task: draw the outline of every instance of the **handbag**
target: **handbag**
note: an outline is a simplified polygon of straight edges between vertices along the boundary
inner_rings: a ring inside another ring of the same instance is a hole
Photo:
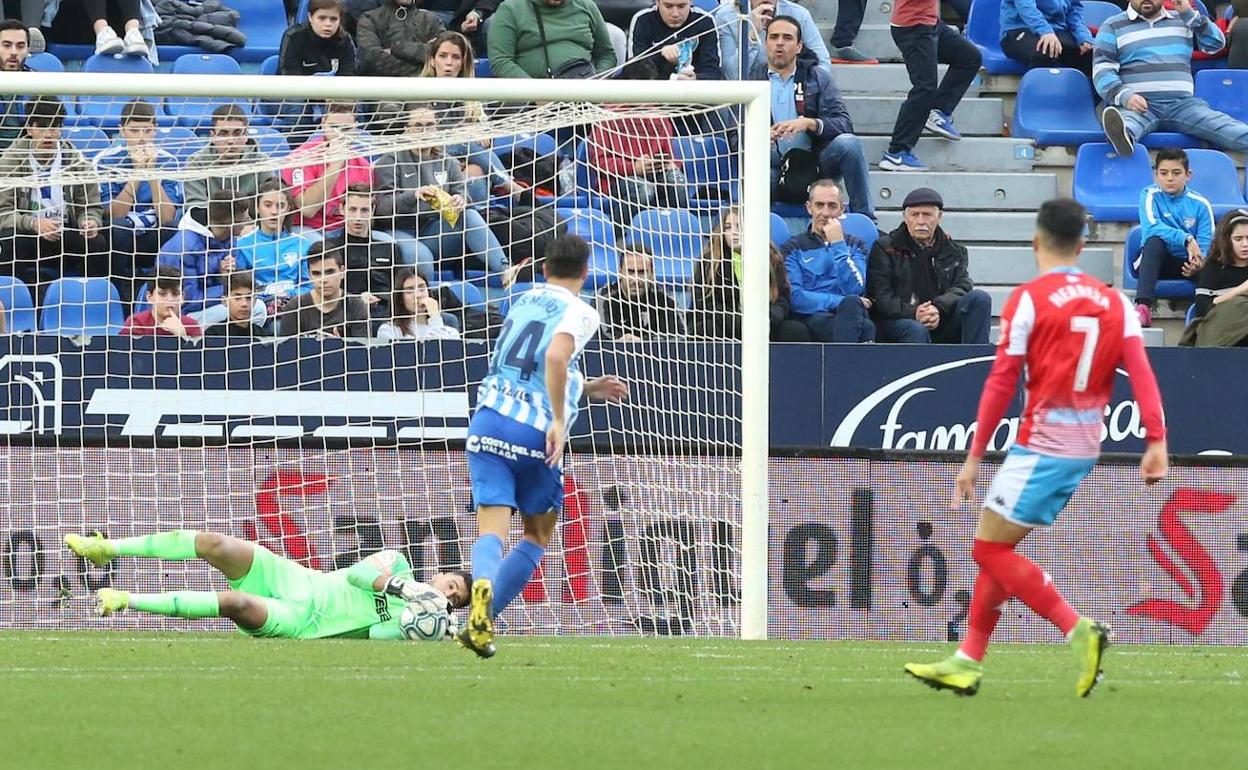
[[[587,79],[597,75],[591,60],[583,58],[574,58],[563,63],[557,68],[552,69],[544,26],[540,11],[534,7],[534,13],[537,24],[548,77],[552,79]]]
[[[803,203],[807,201],[809,188],[819,177],[818,158],[812,150],[794,147],[788,150],[782,158],[775,190],[773,192],[773,199],[788,203]]]

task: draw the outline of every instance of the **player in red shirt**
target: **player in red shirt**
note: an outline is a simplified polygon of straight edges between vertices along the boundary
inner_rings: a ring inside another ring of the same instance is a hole
[[[934,664],[906,664],[905,671],[933,687],[973,696],[978,690],[986,648],[1005,602],[1013,596],[1058,627],[1070,642],[1079,664],[1076,695],[1086,697],[1100,678],[1100,659],[1108,639],[1108,629],[1090,618],[1080,616],[1064,599],[1041,568],[1014,549],[1035,527],[1050,526],[1098,459],[1104,413],[1119,363],[1127,370],[1146,431],[1147,448],[1141,461],[1141,478],[1151,485],[1165,476],[1168,466],[1163,413],[1156,381],[1145,353],[1138,318],[1126,297],[1076,269],[1082,247],[1085,209],[1072,199],[1046,201],[1039,211],[1033,243],[1041,276],[1017,288],[1006,304],[996,359],[981,397],[974,440],[957,482],[953,507],[972,499],[981,457],[1015,392],[1019,376],[1026,366],[1026,406],[1019,435],[990,486],[976,531],[972,556],[979,567],[969,611],[967,636],[954,656]]]

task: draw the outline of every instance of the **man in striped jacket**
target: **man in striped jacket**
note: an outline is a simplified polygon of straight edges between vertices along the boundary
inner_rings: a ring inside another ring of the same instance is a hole
[[[1205,101],[1194,97],[1190,61],[1194,47],[1209,54],[1221,50],[1226,40],[1216,25],[1192,6],[1191,0],[1175,0],[1173,12],[1163,8],[1161,0],[1131,0],[1128,10],[1110,18],[1101,26],[1096,37],[1093,61],[1093,84],[1107,105],[1102,115],[1102,125],[1117,154],[1131,156],[1136,142],[1149,132],[1160,129],[1184,132],[1209,141],[1226,150],[1248,151],[1248,125],[1211,109]]]

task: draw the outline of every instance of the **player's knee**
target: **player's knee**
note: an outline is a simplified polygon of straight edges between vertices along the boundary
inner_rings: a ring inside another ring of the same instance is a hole
[[[209,532],[199,532],[195,538],[195,548],[197,556],[201,558],[210,560],[221,556],[225,549],[225,537],[217,533]]]
[[[226,591],[218,594],[218,609],[221,616],[232,620],[246,611],[246,606],[248,597],[243,593],[235,591]]]

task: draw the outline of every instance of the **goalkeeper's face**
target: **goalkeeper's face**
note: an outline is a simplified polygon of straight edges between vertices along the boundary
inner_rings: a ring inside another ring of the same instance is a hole
[[[430,579],[429,584],[444,595],[453,608],[457,609],[467,605],[469,598],[469,583],[464,572],[457,571],[449,573],[438,573]]]

